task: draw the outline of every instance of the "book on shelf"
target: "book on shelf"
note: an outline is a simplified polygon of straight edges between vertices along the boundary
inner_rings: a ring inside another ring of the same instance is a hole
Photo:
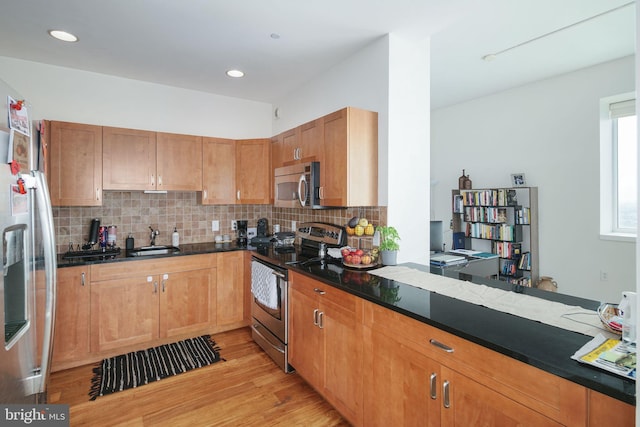
[[[521,243],[506,242],[498,241],[494,243],[494,252],[502,258],[514,259],[518,259],[521,254]]]
[[[530,208],[526,207],[517,210],[516,215],[516,224],[518,224],[529,225],[531,220],[530,219],[531,214],[530,213]]]
[[[463,232],[453,232],[453,248],[456,249],[461,249],[465,248],[465,233]]]
[[[511,241],[515,241],[515,228],[513,225],[505,224],[496,224],[498,225],[490,224],[466,222],[466,237],[494,240]]]
[[[517,273],[517,267],[515,261],[511,260],[504,260],[501,265],[500,270],[501,274],[507,276],[515,276]]]
[[[506,280],[509,283],[525,287],[531,287],[531,278],[529,277],[507,277]]]
[[[523,270],[530,270],[531,268],[531,257],[529,252],[527,252],[522,254],[518,262],[518,269]]]

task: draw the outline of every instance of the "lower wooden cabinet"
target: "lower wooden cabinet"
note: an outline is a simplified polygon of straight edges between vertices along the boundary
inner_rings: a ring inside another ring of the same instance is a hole
[[[440,414],[442,406],[441,390],[438,385],[438,381],[441,377],[440,364],[421,353],[405,346],[394,338],[366,327],[364,332],[366,343],[364,361],[365,368],[364,385],[364,426],[420,426],[435,427],[440,425]]]
[[[90,337],[89,333],[90,317],[90,294],[88,266],[79,266],[56,270],[57,280],[55,316],[51,354],[50,368],[52,372],[57,371],[84,364],[90,353]],[[37,363],[40,364],[42,360],[45,321],[46,289],[45,269],[36,269],[35,274],[35,298],[37,346]]]
[[[91,351],[96,353],[123,347],[140,344],[154,340],[159,337],[158,321],[159,317],[159,276],[148,276],[143,274],[139,276],[106,280],[91,283]]]
[[[96,265],[92,267],[91,298],[91,352],[98,352],[147,343],[158,339],[190,335],[208,332],[216,323],[216,282],[217,276],[215,255],[195,255],[189,257],[169,258],[122,263]]]
[[[229,252],[89,265],[85,266],[59,268],[56,329],[54,335],[52,370],[60,370],[100,360],[105,357],[146,348],[184,338],[247,326],[249,321],[249,288],[246,251]],[[37,292],[38,307],[44,307],[44,287]]]
[[[90,352],[89,337],[90,303],[89,266],[62,268],[57,270],[57,283],[56,312],[51,369],[56,370],[64,369],[66,365],[86,358]]]
[[[362,367],[363,344],[361,322],[361,302],[359,298],[295,273],[291,272],[289,276],[290,281],[289,320],[290,345],[289,363],[340,412],[353,424],[358,425],[362,423],[363,374]]]
[[[245,258],[243,250],[216,254],[217,260],[217,279],[216,300],[217,304],[216,313],[216,323],[217,327],[238,325],[239,327],[245,320],[245,297],[249,297],[245,290]]]

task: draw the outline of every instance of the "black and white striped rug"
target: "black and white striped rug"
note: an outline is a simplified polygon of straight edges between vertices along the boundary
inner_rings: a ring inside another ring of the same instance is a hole
[[[91,400],[95,400],[97,397],[150,383],[171,376],[215,363],[222,360],[219,353],[220,349],[210,335],[206,335],[140,351],[125,354],[103,360],[93,371],[94,373],[90,393]]]

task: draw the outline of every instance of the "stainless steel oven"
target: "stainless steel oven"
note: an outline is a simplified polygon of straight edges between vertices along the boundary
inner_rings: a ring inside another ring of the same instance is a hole
[[[252,338],[286,373],[294,371],[288,363],[288,353],[287,349],[288,339],[288,273],[286,269],[252,256],[251,267],[252,274],[251,278],[252,298],[251,310],[252,314]]]
[[[293,368],[288,363],[288,267],[310,267],[316,264],[322,265],[331,264],[331,260],[320,258],[320,247],[338,248],[346,244],[346,230],[338,225],[320,222],[301,223],[295,231],[295,239],[300,243],[287,245],[267,244],[257,248],[251,262],[252,322],[252,337],[277,364],[286,372],[292,372]],[[291,243],[291,233],[279,233],[287,241]],[[328,265],[329,270],[336,267]]]

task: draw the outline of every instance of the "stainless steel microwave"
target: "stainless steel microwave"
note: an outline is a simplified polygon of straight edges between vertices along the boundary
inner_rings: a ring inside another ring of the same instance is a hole
[[[320,162],[307,162],[281,167],[275,169],[274,186],[274,207],[295,208],[321,209],[319,196],[320,186]]]

